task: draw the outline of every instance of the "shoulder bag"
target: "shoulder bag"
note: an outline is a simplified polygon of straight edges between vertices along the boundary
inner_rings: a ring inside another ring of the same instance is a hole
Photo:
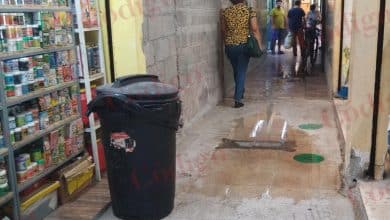
[[[247,51],[249,56],[254,58],[258,58],[262,56],[263,55],[263,51],[260,48],[257,40],[254,36],[253,32],[251,30],[251,14],[252,8],[248,8],[249,10],[249,19],[248,23],[249,33],[247,41]]]

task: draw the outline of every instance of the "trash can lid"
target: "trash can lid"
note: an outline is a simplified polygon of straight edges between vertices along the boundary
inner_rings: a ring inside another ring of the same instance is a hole
[[[163,83],[159,81],[158,76],[152,75],[144,75],[136,75],[123,77],[119,78],[113,83],[102,86],[97,89],[98,94],[122,94],[127,96],[133,99],[142,101],[143,100],[147,101],[160,100],[165,100],[176,99],[179,92],[177,88],[171,85]]]

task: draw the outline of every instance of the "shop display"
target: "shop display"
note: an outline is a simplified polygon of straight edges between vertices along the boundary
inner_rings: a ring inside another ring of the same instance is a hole
[[[55,46],[64,46],[72,44],[73,42],[71,23],[72,15],[67,12],[43,12],[41,13],[0,13],[0,52],[13,52],[37,48],[49,48]]]
[[[67,6],[68,0],[22,0],[0,0],[0,5],[9,5],[28,6],[34,5],[47,6]]]
[[[81,88],[80,95],[82,117],[85,127],[86,127],[85,132],[91,134],[86,136],[86,140],[91,143],[92,149],[98,149],[97,136],[97,132],[101,126],[98,120],[97,114],[94,114],[94,117],[85,117],[87,103],[91,101],[96,95],[96,86],[100,86],[106,83],[105,71],[106,69],[103,54],[104,56],[103,46],[100,39],[103,38],[102,30],[99,26],[100,23],[99,18],[99,2],[96,0],[79,0],[81,1],[74,0],[74,20],[78,28],[76,36],[78,44],[77,49],[78,64],[76,71],[77,75],[81,78],[80,84]],[[95,171],[96,179],[100,180],[101,176],[100,171],[98,153],[96,152],[92,153],[94,160],[96,164]],[[87,96],[87,94],[91,94],[91,97]],[[86,44],[86,48],[82,46]]]
[[[6,93],[7,97],[21,96],[28,95],[29,93],[37,91],[57,85],[61,83],[68,82],[75,80],[73,64],[75,58],[76,60],[74,51],[70,50],[68,51],[56,52],[54,53],[38,55],[31,57],[26,57],[18,59],[7,60],[3,62],[3,68]]]
[[[24,103],[20,105],[10,108],[9,125],[11,131],[11,136],[13,133],[13,138],[10,139],[15,142],[19,142],[33,135],[38,131],[44,130],[53,124],[61,121],[78,114],[77,93],[75,93],[75,89],[70,88],[66,88]]]
[[[2,80],[3,93],[1,98],[4,102],[2,106],[1,116],[0,137],[0,156],[12,155],[13,161],[8,161],[5,167],[0,167],[0,197],[5,192],[6,196],[0,200],[1,204],[7,204],[6,215],[19,220],[25,214],[23,198],[32,196],[30,189],[49,177],[55,169],[59,169],[77,156],[81,156],[84,145],[84,130],[82,121],[80,117],[79,89],[76,72],[77,63],[72,16],[67,0],[0,0],[0,76]],[[9,186],[7,176],[9,172],[12,179],[13,186]],[[9,194],[9,187],[20,193]],[[32,216],[37,216],[32,211]]]
[[[32,149],[28,152],[19,154],[15,159],[15,163],[17,172],[18,183],[22,183],[30,179],[46,169],[59,164],[63,161],[77,153],[84,147],[83,140],[83,128],[81,120],[77,120],[71,124],[63,127],[48,134],[38,141],[27,146],[26,149]],[[1,182],[1,170],[0,172],[0,184]]]
[[[81,20],[84,28],[98,27],[98,16],[97,2],[94,0],[80,0],[81,14]],[[75,21],[76,28],[78,27],[76,22]]]

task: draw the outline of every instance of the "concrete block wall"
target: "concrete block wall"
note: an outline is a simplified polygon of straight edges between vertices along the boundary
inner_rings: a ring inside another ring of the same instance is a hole
[[[222,83],[220,75],[219,62],[220,45],[219,20],[219,11],[221,7],[220,1],[188,0],[143,0],[144,11],[143,40],[144,53],[146,57],[147,69],[147,73],[159,75],[162,81],[176,86],[180,89],[180,93],[183,104],[183,119],[185,123],[191,121],[211,107],[216,105],[222,98]]]

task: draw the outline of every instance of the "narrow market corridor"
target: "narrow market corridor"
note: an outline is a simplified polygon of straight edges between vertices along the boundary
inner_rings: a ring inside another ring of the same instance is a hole
[[[390,200],[390,0],[365,1],[343,0],[189,0],[182,1],[111,0],[0,0],[0,219],[93,220],[139,219],[144,220],[276,220],[282,219],[313,220],[389,219]]]
[[[341,179],[339,170],[343,163],[333,107],[328,97],[325,76],[319,72],[305,78],[292,76],[295,62],[291,56],[287,54],[282,56],[265,56],[259,60],[252,60],[251,66],[247,79],[245,99],[246,106],[239,110],[231,108],[231,101],[228,97],[224,104],[219,105],[187,129],[182,130],[178,137],[176,202],[174,212],[166,218],[170,220],[189,219],[354,219],[354,213],[351,201],[339,194]],[[322,159],[308,163],[313,156],[300,161],[293,158],[300,154],[316,154]],[[115,219],[111,208],[99,218],[102,219]],[[233,141],[246,143],[242,147]],[[259,126],[259,122],[265,122],[264,126]],[[261,144],[256,146],[256,141]]]

